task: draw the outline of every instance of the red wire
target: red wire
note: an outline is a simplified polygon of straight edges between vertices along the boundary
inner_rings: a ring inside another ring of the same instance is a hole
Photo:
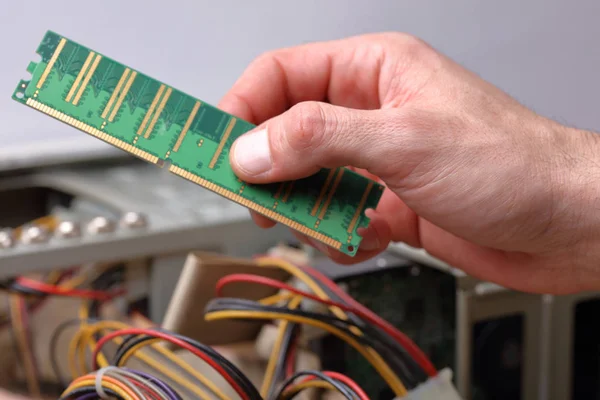
[[[357,301],[344,291],[328,277],[319,271],[308,266],[304,266],[303,269],[310,273],[315,278],[320,281],[341,298],[361,312],[370,316],[377,325],[395,333],[391,335],[396,337],[399,342],[402,343],[406,350],[423,368],[430,377],[436,376],[438,371],[428,357],[411,339],[388,322],[372,311]]]
[[[217,296],[220,296],[224,286],[231,283],[236,282],[256,283],[277,288],[301,295],[307,298],[330,306],[334,306],[348,312],[352,312],[359,317],[364,319],[383,330],[399,342],[405,349],[423,368],[429,376],[433,376],[437,375],[437,371],[422,351],[404,334],[396,329],[386,321],[358,303],[348,295],[342,296],[343,291],[331,281],[334,287],[330,287],[327,282],[323,282],[333,291],[349,303],[355,303],[350,305],[345,304],[326,299],[322,299],[316,295],[303,291],[279,281],[265,277],[247,274],[232,274],[224,277],[219,280],[216,285],[216,290]]]
[[[341,382],[347,386],[357,394],[360,400],[369,400],[369,397],[359,385],[351,379],[345,375],[332,371],[323,371],[322,373],[327,376],[333,379],[337,380]],[[302,379],[300,382],[301,383],[317,379],[319,378],[314,376],[309,376]]]
[[[123,293],[123,290],[112,292],[78,289],[68,289],[38,281],[24,277],[19,277],[16,282],[20,285],[34,290],[48,294],[93,299],[103,301],[110,300],[110,299]]]
[[[154,400],[161,400],[161,398],[159,394],[154,390],[150,387],[142,384],[142,383],[132,379],[127,378],[129,382],[133,384],[144,391],[145,392]]]
[[[299,335],[297,334],[293,340],[289,349],[286,361],[286,377],[293,375],[295,369],[296,363],[297,357],[296,359],[298,343],[299,339]]]
[[[180,339],[159,331],[154,331],[149,329],[135,328],[129,328],[112,332],[104,336],[98,341],[96,346],[92,355],[93,367],[94,371],[98,368],[97,361],[97,357],[104,345],[111,340],[117,337],[127,335],[146,335],[162,339],[170,342],[180,347],[189,351],[193,354],[200,358],[208,364],[220,374],[234,389],[244,400],[250,400],[247,394],[223,367],[216,362],[206,354],[192,345]]]
[[[32,303],[34,304],[27,304],[27,307],[29,314],[33,314],[40,309],[43,305],[47,303],[48,299],[49,298],[45,297],[40,299],[35,299]],[[58,284],[67,277],[73,273],[74,269],[73,270],[69,270],[61,274],[61,275],[57,280],[55,284]],[[9,321],[0,322],[0,328],[4,327]]]

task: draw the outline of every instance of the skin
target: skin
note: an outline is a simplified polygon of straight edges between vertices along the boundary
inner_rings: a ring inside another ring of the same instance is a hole
[[[305,237],[300,237],[340,263],[350,264],[378,255],[392,240],[418,247],[476,277],[526,292],[564,294],[600,288],[599,217],[600,141],[594,133],[566,127],[532,112],[498,89],[414,37],[398,33],[380,33],[271,51],[253,62],[221,101],[218,107],[260,126],[236,140],[229,155],[235,172],[241,179],[253,183],[275,182],[305,177],[324,167],[351,166],[388,186],[377,210],[366,211],[372,222],[362,233],[363,243],[355,259],[346,256]],[[252,215],[259,226],[269,227],[275,224],[262,216]]]

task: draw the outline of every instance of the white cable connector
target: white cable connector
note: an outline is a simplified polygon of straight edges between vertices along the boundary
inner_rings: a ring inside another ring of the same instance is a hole
[[[446,368],[438,372],[437,376],[429,379],[424,383],[420,385],[415,389],[410,391],[402,400],[463,400],[452,383],[452,370]]]

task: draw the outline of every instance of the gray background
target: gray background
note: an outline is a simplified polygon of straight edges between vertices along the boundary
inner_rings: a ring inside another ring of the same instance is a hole
[[[0,12],[1,61],[0,70],[0,167],[24,161],[27,154],[35,157],[105,151],[109,146],[11,101],[10,97],[19,79],[26,76],[25,69],[46,30],[51,29],[211,103],[216,103],[254,57],[269,49],[375,31],[396,30],[412,33],[428,41],[435,47],[504,89],[538,112],[568,124],[591,129],[600,129],[599,97],[600,91],[600,52],[598,47],[600,2],[596,0],[510,0],[497,1],[475,0],[383,0],[373,1],[345,0],[264,1],[168,0],[126,1],[38,0],[16,1],[3,0]]]

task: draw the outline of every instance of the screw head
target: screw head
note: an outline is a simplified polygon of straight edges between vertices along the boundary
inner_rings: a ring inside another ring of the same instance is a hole
[[[14,247],[16,241],[15,238],[14,232],[12,229],[6,228],[8,229],[4,229],[0,230],[0,249],[4,249]]]
[[[21,234],[20,241],[26,244],[34,244],[47,242],[50,238],[50,233],[47,228],[37,225],[29,225],[24,228]]]
[[[58,236],[64,238],[72,238],[81,236],[81,227],[79,223],[72,221],[67,220],[65,221],[61,221],[57,227],[56,231]]]
[[[88,223],[87,228],[88,232],[92,234],[96,234],[109,233],[114,231],[116,227],[114,221],[102,216],[99,216],[94,218]]]
[[[147,218],[144,214],[137,212],[126,212],[122,217],[120,222],[123,227],[137,229],[146,227],[148,224]]]

